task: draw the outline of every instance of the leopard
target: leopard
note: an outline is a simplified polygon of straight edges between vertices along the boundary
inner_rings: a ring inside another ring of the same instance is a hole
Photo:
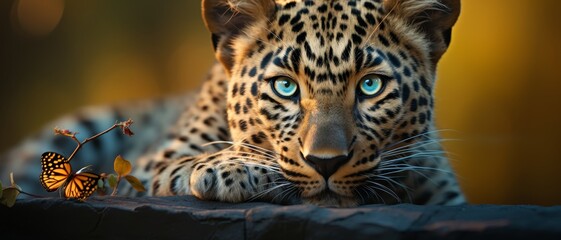
[[[126,139],[117,133],[96,142],[77,157],[84,161],[121,154],[135,160],[133,173],[148,188],[144,194],[125,188],[120,194],[130,196],[174,196],[191,195],[206,201],[233,202],[261,201],[279,204],[308,204],[332,207],[354,207],[367,204],[384,204],[457,205],[467,203],[453,169],[441,144],[440,132],[434,122],[434,92],[437,64],[450,45],[452,30],[460,14],[460,0],[202,0],[202,17],[210,33],[216,61],[199,89],[179,96],[138,103],[86,109],[54,123],[91,134],[112,120],[130,116],[140,120],[136,123],[140,133],[134,138]],[[24,184],[36,185],[37,164],[40,153],[50,148],[71,149],[68,141],[52,137],[47,129],[8,153],[2,170],[20,171],[24,176]]]

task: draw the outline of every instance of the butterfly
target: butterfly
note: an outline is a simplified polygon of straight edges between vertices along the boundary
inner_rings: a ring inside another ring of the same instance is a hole
[[[60,188],[63,189],[64,197],[68,199],[73,198],[83,200],[95,192],[100,176],[97,174],[84,171],[89,167],[85,167],[74,173],[72,173],[72,169],[68,160],[60,154],[53,152],[46,152],[42,154],[41,159],[42,171],[40,177],[41,184],[48,192],[52,192]]]

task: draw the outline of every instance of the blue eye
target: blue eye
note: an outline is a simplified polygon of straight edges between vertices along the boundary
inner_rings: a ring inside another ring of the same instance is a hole
[[[290,98],[294,96],[298,91],[298,87],[297,83],[293,80],[289,78],[285,77],[279,77],[277,78],[272,80],[272,86],[275,93],[279,96],[283,98]]]
[[[379,76],[371,74],[362,78],[359,83],[358,86],[359,89],[361,94],[365,96],[370,97],[374,96],[381,92],[383,88],[383,82],[382,80]]]

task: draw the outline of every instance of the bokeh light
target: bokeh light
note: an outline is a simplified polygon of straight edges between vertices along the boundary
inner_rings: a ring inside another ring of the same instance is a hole
[[[39,36],[47,35],[54,30],[59,23],[63,15],[64,9],[64,0],[18,0],[13,3],[11,17],[12,15],[12,23],[15,28],[30,35]]]

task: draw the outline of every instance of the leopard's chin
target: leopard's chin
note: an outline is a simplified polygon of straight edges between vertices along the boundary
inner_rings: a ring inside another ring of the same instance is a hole
[[[361,204],[358,199],[353,197],[343,196],[335,193],[331,191],[324,191],[309,197],[302,198],[302,203],[307,204],[311,204],[320,206],[325,207],[331,207],[342,208],[355,207]]]

